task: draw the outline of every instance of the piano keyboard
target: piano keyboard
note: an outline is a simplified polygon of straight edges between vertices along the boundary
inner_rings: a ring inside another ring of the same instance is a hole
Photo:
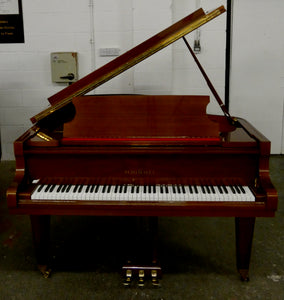
[[[256,200],[248,186],[235,185],[229,186],[216,186],[208,185],[204,186],[190,185],[147,185],[143,186],[139,185],[72,185],[38,184],[32,193],[31,200],[38,200],[47,201],[51,200],[58,201],[138,201],[167,201],[171,202],[202,201],[247,201],[251,202]]]

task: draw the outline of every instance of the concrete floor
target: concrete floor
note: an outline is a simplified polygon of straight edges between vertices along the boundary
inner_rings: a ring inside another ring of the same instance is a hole
[[[87,217],[52,217],[52,233],[51,249],[54,268],[51,278],[43,279],[36,268],[31,236],[29,216],[8,215],[5,197],[5,190],[13,178],[14,162],[0,162],[0,299],[42,299],[138,299],[168,300],[175,299],[270,299],[284,299],[284,186],[281,181],[284,176],[284,156],[272,156],[270,175],[279,193],[279,208],[275,218],[258,218],[256,224],[250,271],[250,282],[240,282],[235,265],[235,253],[234,220],[230,218],[159,218],[159,235],[160,258],[163,269],[163,276],[160,288],[153,288],[148,281],[143,289],[135,284],[129,288],[123,287],[119,268],[123,262],[124,252],[129,245],[120,241],[128,235],[127,229],[121,226],[121,218]]]

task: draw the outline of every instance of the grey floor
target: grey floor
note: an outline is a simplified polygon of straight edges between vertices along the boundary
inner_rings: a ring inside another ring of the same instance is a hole
[[[6,207],[5,190],[13,178],[14,162],[0,162],[0,299],[50,299],[151,299],[155,300],[186,299],[284,299],[284,186],[281,181],[284,176],[284,157],[274,156],[270,160],[271,169],[270,174],[279,194],[279,208],[275,218],[258,218],[256,224],[250,271],[250,279],[248,283],[240,281],[235,267],[234,228],[234,220],[230,218],[159,218],[159,235],[160,258],[163,269],[163,276],[160,288],[153,288],[148,281],[143,289],[135,284],[129,288],[123,287],[119,268],[123,262],[125,251],[131,244],[133,237],[128,231],[127,226],[121,226],[123,220],[119,218],[89,217],[53,217],[51,251],[54,266],[52,276],[47,279],[42,278],[37,270],[33,250],[29,220],[28,216],[9,215]]]

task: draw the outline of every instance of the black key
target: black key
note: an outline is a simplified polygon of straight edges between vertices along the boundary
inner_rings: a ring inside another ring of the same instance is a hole
[[[180,185],[177,185],[177,191],[180,195],[181,192]]]
[[[160,184],[160,192],[163,193],[164,193],[163,188],[162,184],[161,186]]]
[[[217,187],[220,193],[223,194],[223,190],[221,186],[218,185]]]
[[[111,189],[111,185],[108,185],[107,192],[108,193],[110,193]]]
[[[73,189],[73,193],[77,192],[77,191],[79,187],[79,185],[75,185],[75,188]]]
[[[210,194],[211,194],[211,192],[209,186],[206,185],[205,188],[207,193]]]
[[[238,194],[241,194],[241,192],[238,186],[234,186],[235,189]]]
[[[143,193],[147,193],[147,189],[145,185],[143,187]]]
[[[114,193],[117,193],[118,191],[119,186],[117,185],[116,184],[114,191]]]
[[[173,192],[173,194],[176,194],[176,186],[174,185],[172,186]]]
[[[61,193],[62,193],[66,190],[67,186],[68,185],[63,185],[62,190],[61,188]]]
[[[242,193],[245,194],[246,193],[244,189],[240,184],[239,187]]]
[[[95,188],[95,185],[91,185],[90,192],[91,193],[93,193]]]
[[[124,185],[124,193],[127,193],[127,185]]]
[[[213,194],[217,194],[216,193],[214,186],[211,185],[210,188]]]
[[[136,193],[139,193],[140,188],[138,184],[136,187]]]
[[[85,192],[88,193],[90,189],[90,187],[92,186],[88,185]]]
[[[101,185],[96,185],[95,192],[96,193],[98,193],[100,186]]]
[[[82,192],[83,186],[84,185],[80,185],[78,191],[80,194]]]
[[[222,186],[223,189],[226,194],[228,194],[228,190],[227,190],[226,186]]]
[[[56,191],[58,193],[59,193],[63,186],[64,185],[59,185],[59,186]]]
[[[123,191],[123,185],[120,185],[119,188],[119,193],[122,193]]]
[[[148,188],[148,193],[151,193],[151,185],[149,185]]]
[[[190,193],[193,194],[193,191],[191,185],[188,185]]]
[[[50,189],[49,192],[53,192],[54,189],[56,185],[54,184],[53,184]]]
[[[198,186],[194,186],[194,190],[197,195],[199,193],[197,187]]]
[[[107,186],[105,185],[104,184],[102,191],[102,193],[105,193],[106,191]]]
[[[236,192],[233,186],[230,186],[230,188],[233,194],[236,194]]]
[[[66,192],[69,192],[72,186],[71,184],[69,185],[68,186],[66,190]]]
[[[156,191],[156,185],[153,185],[153,192],[155,195]]]
[[[203,193],[205,194],[206,192],[204,186],[201,186],[202,192]]]
[[[165,185],[165,191],[168,195],[169,192],[168,185]]]
[[[45,187],[44,192],[48,192],[49,188],[50,190],[51,184],[49,184]]]
[[[135,188],[135,186],[133,184],[131,187],[131,192],[133,195]]]
[[[43,189],[44,185],[39,185],[39,187],[37,191],[38,192],[39,192]]]
[[[182,193],[184,193],[185,195],[186,191],[184,185],[181,185]]]

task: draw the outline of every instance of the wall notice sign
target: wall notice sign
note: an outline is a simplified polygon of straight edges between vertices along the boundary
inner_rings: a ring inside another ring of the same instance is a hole
[[[23,17],[22,8],[22,4],[21,0],[0,0],[0,43],[24,43]]]

